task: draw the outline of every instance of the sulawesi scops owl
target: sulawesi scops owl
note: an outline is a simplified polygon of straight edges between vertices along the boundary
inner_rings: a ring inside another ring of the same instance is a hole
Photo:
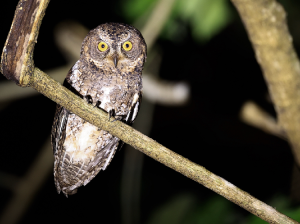
[[[128,124],[132,124],[137,115],[141,101],[142,87],[142,72],[146,56],[147,47],[143,37],[137,29],[129,25],[116,23],[105,23],[90,31],[83,41],[80,56],[80,58],[70,70],[63,85],[95,106],[107,112],[111,116]],[[51,140],[55,159],[54,166],[54,178],[56,187],[58,192],[62,191],[67,196],[76,193],[78,187],[88,184],[98,173],[101,170],[105,170],[112,159],[116,151],[122,144],[119,139],[89,123],[69,111],[60,105],[57,105],[52,131],[52,135]]]

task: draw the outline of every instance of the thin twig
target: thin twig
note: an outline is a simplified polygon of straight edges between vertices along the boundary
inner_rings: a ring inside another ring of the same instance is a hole
[[[147,44],[148,49],[152,48],[153,45],[156,39],[161,32],[161,31],[165,24],[174,4],[175,0],[161,0],[156,3],[155,9],[156,8],[150,16],[146,23],[142,29],[141,32],[143,35]],[[158,24],[157,21],[161,21]]]

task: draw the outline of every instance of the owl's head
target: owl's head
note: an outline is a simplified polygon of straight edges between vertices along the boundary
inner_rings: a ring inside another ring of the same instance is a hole
[[[100,66],[104,65],[113,68],[125,69],[128,71],[132,70],[133,71],[142,70],[146,57],[147,49],[145,41],[143,37],[139,31],[132,26],[126,24],[116,23],[106,23],[101,25],[90,31],[83,41],[81,51],[81,58],[91,60],[95,63]]]

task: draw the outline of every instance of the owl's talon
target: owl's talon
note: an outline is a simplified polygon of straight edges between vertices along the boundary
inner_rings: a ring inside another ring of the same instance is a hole
[[[92,104],[93,102],[93,100],[91,96],[89,95],[85,95],[87,96],[83,96],[83,98],[88,104]]]
[[[94,107],[99,107],[101,105],[101,101],[97,101]]]
[[[114,115],[114,110],[113,109],[109,111],[108,112],[108,119],[110,122],[110,118]]]
[[[123,120],[122,119],[121,115],[120,117],[115,118],[112,122],[119,121]]]

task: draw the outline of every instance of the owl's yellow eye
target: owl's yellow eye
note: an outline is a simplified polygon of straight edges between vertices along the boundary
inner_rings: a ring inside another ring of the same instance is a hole
[[[132,43],[130,41],[126,41],[123,45],[123,49],[126,51],[130,51],[132,48]]]
[[[98,45],[98,49],[102,52],[106,51],[108,47],[108,45],[104,42],[100,42]]]

